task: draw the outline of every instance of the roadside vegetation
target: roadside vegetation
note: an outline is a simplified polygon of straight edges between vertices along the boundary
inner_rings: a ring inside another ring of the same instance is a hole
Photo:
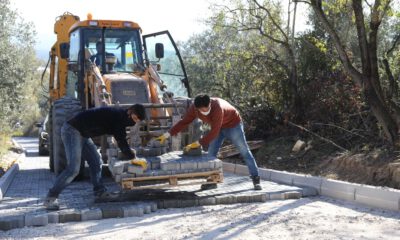
[[[208,30],[193,37],[182,45],[193,93],[205,92],[227,99],[240,109],[245,122],[248,139],[263,139],[267,144],[256,153],[259,165],[271,168],[319,175],[370,184],[400,187],[399,130],[400,123],[399,92],[400,29],[399,4],[395,1],[343,1],[339,0],[329,1],[312,0],[304,1],[247,0],[243,1],[221,1],[212,6],[213,14],[208,20]],[[309,29],[300,32],[296,31],[296,19],[308,18]],[[292,148],[299,139],[306,143],[300,152],[293,152]],[[295,11],[301,6],[308,6],[307,16],[300,15]],[[284,2],[290,4],[284,8]]]
[[[28,134],[34,130],[34,123],[41,118],[39,104],[41,95],[39,66],[43,63],[36,58],[34,46],[36,37],[34,27],[31,23],[27,23],[20,17],[16,11],[10,8],[10,2],[7,0],[0,0],[0,24],[1,28],[0,37],[0,168],[8,168],[9,163],[4,161],[3,157],[9,150],[12,146],[11,141],[11,136]]]

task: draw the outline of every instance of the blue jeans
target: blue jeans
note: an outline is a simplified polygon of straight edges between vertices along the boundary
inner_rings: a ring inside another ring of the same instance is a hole
[[[102,162],[96,146],[90,138],[83,138],[77,130],[67,123],[64,123],[61,129],[61,138],[63,142],[65,150],[67,162],[67,166],[57,177],[53,187],[49,191],[48,197],[57,197],[62,191],[79,173],[82,159],[87,161],[89,165],[89,170],[94,192],[95,194],[106,190],[106,189],[102,182],[101,177]]]
[[[247,144],[243,128],[242,121],[233,128],[221,128],[219,135],[215,139],[210,142],[208,149],[208,155],[216,157],[219,150],[225,138],[229,139],[234,146],[238,149],[245,162],[248,167],[251,176],[259,176],[258,167],[254,158]]]

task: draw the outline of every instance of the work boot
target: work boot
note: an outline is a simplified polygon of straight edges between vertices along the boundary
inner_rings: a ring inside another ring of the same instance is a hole
[[[46,197],[43,204],[46,208],[48,210],[59,210],[59,203],[57,198],[55,197]]]
[[[256,190],[262,190],[262,188],[260,184],[260,177],[258,176],[253,176],[251,177],[253,182],[254,188]]]
[[[201,186],[201,190],[206,190],[215,189],[217,188],[217,184],[215,183],[211,184],[202,184]]]

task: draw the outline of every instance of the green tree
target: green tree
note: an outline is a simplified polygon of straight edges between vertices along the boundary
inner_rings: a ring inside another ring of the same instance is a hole
[[[29,119],[36,118],[38,113],[37,98],[37,90],[39,73],[38,72],[39,63],[35,56],[34,46],[35,33],[33,25],[25,22],[18,14],[18,13],[10,8],[10,2],[7,0],[0,0],[0,96],[0,127],[3,133],[13,128],[17,122],[25,122]]]
[[[378,48],[379,46],[379,37],[378,33],[382,22],[387,18],[395,15],[390,14],[392,10],[391,7],[392,1],[388,0],[377,0],[370,4],[370,3],[359,0],[348,1],[330,1],[312,0],[308,3],[312,6],[313,11],[325,30],[331,38],[343,67],[346,72],[357,85],[362,89],[365,99],[382,128],[389,142],[393,143],[397,143],[399,139],[398,134],[400,116],[396,111],[392,112],[389,103],[391,100],[386,97],[382,88],[378,62],[379,54]],[[357,33],[357,43],[358,51],[352,50],[341,37],[338,32],[339,29],[335,28],[335,24],[331,22],[328,13],[331,10],[338,6],[345,6],[352,11],[352,20],[351,24]],[[369,10],[369,14],[366,14],[367,10]]]

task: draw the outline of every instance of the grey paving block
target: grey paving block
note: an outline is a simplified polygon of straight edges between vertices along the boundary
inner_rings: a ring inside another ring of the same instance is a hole
[[[160,209],[164,209],[165,208],[164,205],[164,201],[163,200],[159,200],[158,202],[157,200],[157,208]]]
[[[142,167],[141,166],[137,166],[135,165],[129,164],[127,168],[127,172],[129,173],[136,174],[143,174],[144,171]]]
[[[240,203],[246,203],[250,202],[250,197],[247,195],[238,195],[237,197],[236,195],[237,202]]]
[[[47,213],[43,213],[39,214],[29,214],[25,215],[25,226],[44,226],[48,224],[48,217]]]
[[[146,148],[142,148],[142,154],[140,154],[146,157],[157,156],[158,156],[165,152],[165,147],[154,147],[148,148],[150,147],[144,147]]]
[[[47,212],[48,218],[48,223],[59,223],[59,213],[57,212],[49,212],[48,214]]]
[[[25,222],[24,215],[18,215],[14,216],[8,216],[0,218],[0,230],[6,231],[17,228],[21,228],[24,227]]]
[[[81,210],[81,221],[95,220],[99,220],[102,219],[102,212],[100,208],[86,208]]]
[[[130,162],[128,161],[116,161],[113,166],[112,170],[112,174],[114,175],[121,174],[127,170],[129,165],[132,165],[128,163]]]
[[[119,181],[120,183],[122,179],[122,175],[120,174],[116,174],[118,175],[114,175],[114,178],[115,182],[119,183]]]
[[[185,160],[187,161],[181,161],[180,164],[180,169],[183,170],[197,169],[197,165],[198,165],[197,161],[189,161]]]
[[[216,166],[215,165],[214,161],[204,160],[198,160],[197,163],[197,167],[199,170],[202,169],[212,169]]]
[[[355,194],[355,201],[359,203],[365,204],[371,206],[378,207],[386,209],[395,210],[400,210],[400,191],[393,189],[383,189],[382,187],[366,186],[357,186]]]
[[[166,200],[164,200],[163,203],[163,208],[178,208],[180,206],[179,201],[180,200],[176,200],[168,199]]]
[[[312,187],[302,187],[301,191],[302,195],[302,197],[306,197],[319,195],[318,194],[318,190],[316,188]]]
[[[107,154],[109,158],[116,157],[118,154],[118,150],[114,148],[108,148],[107,150]]]
[[[121,179],[129,178],[133,178],[137,176],[136,175],[131,173],[125,173],[121,174]]]
[[[289,192],[285,192],[284,195],[284,199],[300,199],[301,197],[301,192],[296,191],[293,191]]]
[[[156,202],[152,202],[151,205],[151,211],[153,212],[157,211],[157,203]]]
[[[251,195],[249,196],[249,200],[252,202],[265,202],[270,199],[270,196],[268,194],[264,193],[259,193],[261,194],[257,194]]]
[[[124,154],[119,150],[118,149],[117,157],[118,159],[122,159],[124,156]]]
[[[267,194],[269,195],[269,199],[272,200],[281,200],[285,199],[284,197],[284,193],[278,192],[275,192]]]
[[[216,204],[229,204],[236,203],[233,201],[235,201],[233,196],[227,195],[223,196],[217,196],[215,197],[216,201]]]
[[[151,205],[146,203],[144,204],[140,204],[140,205],[143,209],[144,210],[144,214],[148,214],[151,213]]]
[[[151,162],[151,168],[152,170],[156,170],[161,168],[161,163],[159,162]]]
[[[160,166],[161,170],[168,171],[175,171],[180,170],[180,163],[177,161],[162,161]]]
[[[130,205],[126,206],[123,206],[122,209],[123,213],[123,217],[131,217],[135,216],[139,217],[144,215],[144,208],[142,206],[136,205]]]
[[[199,205],[199,201],[196,199],[182,199],[180,202],[180,206],[181,208],[192,207],[197,206]]]
[[[81,213],[79,210],[75,209],[69,209],[65,210],[59,211],[59,222],[62,223],[70,222],[81,221]]]
[[[124,214],[122,207],[117,205],[113,205],[111,206],[103,207],[101,208],[102,212],[102,215],[104,219],[107,218],[121,218],[125,215]]]

